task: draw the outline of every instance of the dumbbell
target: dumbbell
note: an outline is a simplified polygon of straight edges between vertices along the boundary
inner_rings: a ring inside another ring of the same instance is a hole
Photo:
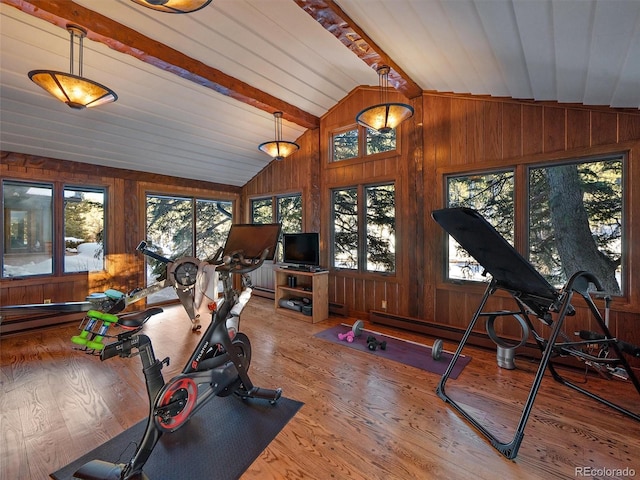
[[[348,343],[352,343],[354,341],[355,335],[353,331],[349,331],[349,332],[342,334],[344,333],[338,333],[338,336],[339,340],[345,341],[345,339]]]
[[[378,348],[382,350],[386,350],[386,348],[387,342],[385,341],[380,342],[373,336],[368,336],[367,339],[367,343],[368,349],[374,351]]]

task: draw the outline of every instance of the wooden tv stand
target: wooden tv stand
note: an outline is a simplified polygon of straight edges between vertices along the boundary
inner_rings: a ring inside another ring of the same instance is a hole
[[[277,313],[285,315],[311,323],[316,323],[328,319],[328,270],[315,272],[293,269],[275,268],[275,309]],[[307,298],[311,300],[312,307],[312,315],[309,316],[295,310],[281,307],[279,303],[281,299],[287,299],[290,298]],[[296,278],[296,287],[288,287],[288,277],[292,276]]]

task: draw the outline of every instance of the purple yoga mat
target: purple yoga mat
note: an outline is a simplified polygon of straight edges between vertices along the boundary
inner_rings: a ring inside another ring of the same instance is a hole
[[[315,337],[368,353],[380,357],[395,361],[440,375],[444,373],[453,357],[450,353],[442,352],[440,360],[434,360],[432,356],[431,347],[427,345],[421,345],[380,334],[373,334],[365,330],[359,337],[355,337],[352,343],[338,339],[338,333],[346,334],[351,328],[342,324],[317,333]],[[471,357],[460,355],[449,377],[456,379],[466,365],[471,361]],[[386,350],[378,349],[374,351],[368,348],[366,338],[372,334],[379,342],[387,341]]]

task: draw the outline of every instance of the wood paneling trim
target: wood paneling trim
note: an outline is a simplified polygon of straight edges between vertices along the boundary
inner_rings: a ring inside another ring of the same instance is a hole
[[[210,189],[238,194],[242,191],[241,187],[202,181],[198,180],[175,177],[146,172],[142,172],[90,164],[10,152],[0,151],[0,164],[10,170],[21,170],[40,177],[44,171],[55,172],[54,178],[61,178],[68,179],[74,176],[83,175],[89,178],[104,177],[127,179],[138,182],[151,182],[164,185],[180,187]]]
[[[606,155],[606,156],[620,154],[628,155],[633,149],[640,147],[640,140],[636,140],[601,146],[582,148],[572,150],[558,151],[546,153],[540,153],[523,157],[514,157],[491,161],[484,162],[480,165],[449,165],[439,166],[436,172],[438,176],[459,173],[469,173],[500,169],[503,168],[514,168],[517,166],[526,166],[551,163],[559,163],[568,160],[593,158]]]

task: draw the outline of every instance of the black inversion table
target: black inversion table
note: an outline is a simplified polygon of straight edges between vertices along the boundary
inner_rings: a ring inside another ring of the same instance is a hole
[[[510,459],[515,458],[524,436],[525,427],[546,369],[550,372],[555,380],[640,422],[640,415],[584,389],[562,377],[550,361],[553,355],[573,356],[593,366],[598,365],[604,369],[623,369],[640,396],[640,384],[624,354],[640,358],[640,348],[615,338],[610,333],[607,321],[602,317],[589,292],[591,284],[599,291],[603,291],[599,281],[593,274],[584,271],[576,272],[560,290],[552,287],[542,275],[525,259],[475,210],[461,207],[432,211],[432,217],[451,236],[492,276],[479,305],[448,367],[435,390],[439,397],[449,404],[481,433],[501,454]],[[466,410],[448,395],[445,390],[446,383],[479,318],[503,315],[521,315],[525,320],[542,354],[539,365],[513,437],[509,442],[502,442]],[[582,296],[602,333],[586,331],[579,331],[579,341],[570,341],[561,329],[566,316],[575,314],[571,303],[574,293]],[[509,293],[517,305],[517,310],[493,312],[484,311],[488,298],[499,290]],[[607,350],[610,346],[616,357],[601,358],[591,355],[581,347],[596,344]],[[533,315],[551,328],[547,340],[537,333],[529,315]]]

